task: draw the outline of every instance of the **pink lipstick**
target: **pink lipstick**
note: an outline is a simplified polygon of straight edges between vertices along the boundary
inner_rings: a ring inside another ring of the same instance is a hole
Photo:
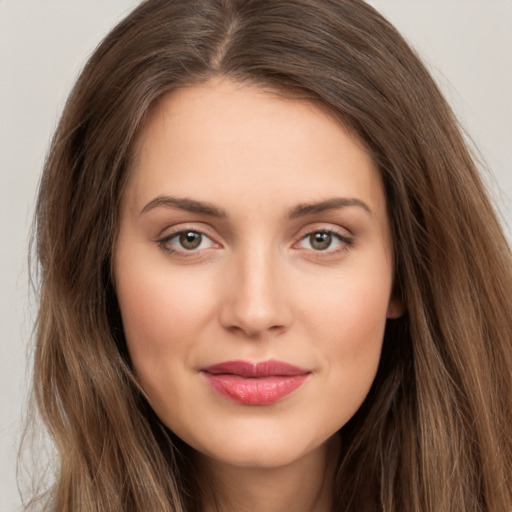
[[[311,372],[290,364],[274,360],[270,360],[257,363],[252,363],[244,361],[229,361],[203,368],[201,370],[213,388],[224,397],[246,405],[267,405],[277,402],[298,388],[306,379]]]

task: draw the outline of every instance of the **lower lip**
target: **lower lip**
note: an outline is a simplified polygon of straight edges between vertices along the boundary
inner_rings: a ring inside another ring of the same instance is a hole
[[[251,378],[242,377],[238,375],[226,374],[212,374],[205,372],[204,374],[213,388],[220,394],[225,397],[240,403],[247,405],[269,405],[277,402],[285,397],[301,386],[308,376],[308,374],[295,375],[291,376],[274,376]]]

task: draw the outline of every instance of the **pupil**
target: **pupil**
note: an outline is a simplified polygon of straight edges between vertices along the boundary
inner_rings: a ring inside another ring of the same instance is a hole
[[[319,250],[323,250],[327,249],[330,245],[332,240],[332,236],[328,233],[315,233],[310,236],[310,241],[313,248]]]
[[[180,235],[180,243],[184,248],[189,249],[195,249],[200,245],[201,241],[201,236],[199,233],[191,232],[187,232]]]

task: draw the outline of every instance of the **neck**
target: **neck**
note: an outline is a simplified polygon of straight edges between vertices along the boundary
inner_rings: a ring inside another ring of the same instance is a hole
[[[204,492],[202,512],[276,512],[286,510],[297,512],[330,512],[332,508],[333,477],[339,448],[337,435],[336,437],[310,453],[286,466],[274,467],[245,467],[233,466],[217,460],[201,460],[206,479],[213,492]]]

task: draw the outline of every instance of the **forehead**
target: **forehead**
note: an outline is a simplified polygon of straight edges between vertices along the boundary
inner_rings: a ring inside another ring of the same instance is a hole
[[[365,200],[381,204],[384,200],[380,177],[369,155],[360,141],[324,107],[311,100],[287,96],[250,85],[237,83],[224,79],[186,87],[167,93],[151,110],[135,144],[135,159],[127,193],[129,199],[143,207],[143,202],[162,194],[189,196],[210,201],[214,198],[229,205],[229,194],[249,202],[253,198],[271,197],[285,206],[298,200],[311,201],[334,195],[365,195]]]

